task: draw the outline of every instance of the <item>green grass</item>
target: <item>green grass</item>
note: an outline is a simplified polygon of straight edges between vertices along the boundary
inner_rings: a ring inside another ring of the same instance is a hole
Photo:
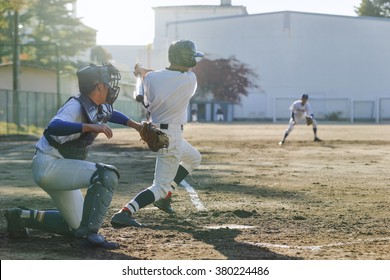
[[[37,127],[34,125],[27,126],[25,125],[19,125],[19,126],[14,123],[12,123],[0,122],[0,135],[7,135],[24,134],[40,136],[43,132],[43,128],[39,127]]]

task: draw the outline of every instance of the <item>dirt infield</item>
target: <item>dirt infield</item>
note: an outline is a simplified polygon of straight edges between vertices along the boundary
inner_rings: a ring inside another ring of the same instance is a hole
[[[277,144],[284,133],[287,124],[188,124],[185,129],[185,136],[203,155],[202,165],[186,181],[185,187],[179,187],[173,198],[177,216],[170,216],[151,206],[139,211],[135,217],[150,227],[141,229],[133,228],[114,230],[109,223],[109,217],[138,192],[151,184],[154,170],[154,156],[139,139],[135,131],[128,129],[115,129],[113,139],[109,140],[99,137],[91,156],[90,161],[110,163],[116,165],[121,173],[120,183],[101,232],[109,239],[121,243],[121,248],[113,251],[99,250],[81,247],[72,239],[31,230],[27,238],[20,240],[9,240],[4,217],[0,216],[0,259],[146,259],[151,260],[248,259],[353,260],[390,259],[390,127],[386,125],[319,125],[319,136],[324,142],[313,142],[312,129],[304,125],[297,126],[283,147]],[[30,163],[35,141],[31,138],[14,141],[7,139],[0,140],[0,201],[2,209],[20,205],[38,209],[54,207],[51,200],[33,181],[30,169]]]

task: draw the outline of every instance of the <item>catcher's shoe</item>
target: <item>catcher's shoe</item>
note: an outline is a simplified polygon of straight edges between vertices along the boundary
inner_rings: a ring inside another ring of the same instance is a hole
[[[320,138],[316,137],[314,138],[314,142],[318,142],[322,141]]]
[[[111,225],[116,228],[129,227],[143,227],[145,226],[134,219],[129,211],[124,211],[120,210],[120,211],[114,214],[111,219]]]
[[[161,210],[169,214],[175,214],[175,212],[171,205],[172,201],[172,198],[170,197],[168,198],[163,198],[159,200],[154,202],[153,205],[160,209]]]
[[[101,248],[109,250],[113,250],[121,248],[120,247],[120,245],[118,243],[105,240],[102,241],[97,243],[89,240],[88,238],[80,238],[76,239],[76,244],[77,244],[84,247],[97,248]]]
[[[18,208],[14,208],[10,209],[6,209],[4,213],[4,215],[7,221],[7,230],[11,238],[21,238],[27,236],[27,230],[23,221],[21,217],[22,210]]]

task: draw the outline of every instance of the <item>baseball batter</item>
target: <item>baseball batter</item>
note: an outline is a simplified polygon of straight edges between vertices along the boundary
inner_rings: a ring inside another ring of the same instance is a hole
[[[283,139],[279,143],[279,145],[283,145],[286,139],[293,129],[296,124],[302,120],[306,120],[307,125],[313,125],[314,141],[317,142],[322,140],[317,137],[317,123],[314,117],[311,106],[308,101],[309,97],[308,94],[303,94],[300,100],[294,101],[290,108],[291,112],[291,116],[289,121],[289,125],[285,132]]]
[[[57,234],[77,237],[84,244],[112,249],[118,248],[118,244],[108,241],[98,232],[111,202],[119,177],[119,173],[115,166],[102,163],[95,163],[86,160],[90,148],[98,134],[104,134],[108,139],[113,136],[112,129],[105,123],[110,122],[124,125],[138,129],[140,124],[131,120],[123,114],[113,109],[113,105],[120,91],[118,83],[121,78],[119,71],[111,63],[105,63],[101,66],[92,64],[77,71],[80,94],[69,99],[59,110],[50,122],[43,135],[36,144],[36,151],[32,161],[32,170],[34,180],[43,190],[49,194],[57,208],[53,210],[33,210],[22,207],[6,210],[5,215],[8,225],[8,230],[11,237],[20,237],[26,235],[26,228],[33,228]],[[81,189],[88,188],[84,199]]]
[[[196,57],[203,57],[202,53],[198,52],[194,42],[187,40],[180,40],[172,43],[169,48],[169,58],[170,66],[165,69],[157,71],[149,71],[136,64],[135,73],[141,72],[144,77],[143,83],[144,97],[144,102],[150,114],[150,118],[153,123],[168,135],[169,139],[169,147],[157,152],[153,185],[139,193],[131,200],[118,212],[114,214],[111,220],[111,223],[114,227],[143,226],[132,217],[140,209],[152,203],[162,210],[168,213],[175,213],[171,206],[171,196],[178,184],[200,164],[201,160],[201,154],[189,143],[183,137],[183,127],[187,120],[187,109],[190,99],[195,93],[197,86],[196,76],[190,69],[196,65]]]

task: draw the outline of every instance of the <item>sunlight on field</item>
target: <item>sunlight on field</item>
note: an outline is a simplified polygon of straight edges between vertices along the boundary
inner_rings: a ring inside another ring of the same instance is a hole
[[[37,127],[33,125],[29,126],[22,125],[18,127],[16,124],[12,123],[0,122],[0,135],[9,135],[22,134],[35,135],[37,136],[42,134],[43,130],[42,128]]]

